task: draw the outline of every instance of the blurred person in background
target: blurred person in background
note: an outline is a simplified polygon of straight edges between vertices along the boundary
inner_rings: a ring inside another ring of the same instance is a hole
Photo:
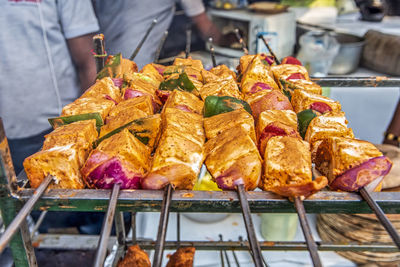
[[[2,117],[12,156],[15,169],[17,174],[23,169],[22,164],[23,160],[40,149],[44,140],[44,135],[51,131],[47,118],[59,116],[62,107],[75,99],[95,81],[96,71],[94,59],[91,53],[92,45],[92,34],[98,31],[99,27],[90,0],[74,0],[62,1],[40,0],[5,0],[0,2],[1,13],[0,22],[0,117]]]
[[[165,31],[169,29],[174,16],[176,2],[180,4],[186,16],[188,16],[197,28],[203,40],[212,37],[215,43],[220,44],[226,42],[230,42],[235,38],[233,34],[225,36],[221,34],[220,30],[214,25],[205,12],[205,7],[202,0],[148,0],[144,1],[134,0],[119,0],[115,1],[99,0],[94,0],[96,13],[99,21],[101,31],[105,37],[105,45],[108,54],[115,54],[121,52],[123,57],[129,58],[155,18],[158,22],[146,40],[138,54],[134,60],[140,68],[149,63],[153,62],[157,48]],[[184,47],[184,40],[182,46],[182,38],[176,38],[176,34],[174,37],[168,36],[175,42],[176,46]],[[181,35],[185,37],[185,32],[181,30]],[[187,20],[182,22],[186,24]]]

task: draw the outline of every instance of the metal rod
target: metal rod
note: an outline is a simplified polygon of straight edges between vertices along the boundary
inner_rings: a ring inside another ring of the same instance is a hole
[[[166,40],[168,35],[168,31],[165,31],[163,35],[157,48],[154,60],[155,63],[157,63],[159,59],[161,51]]]
[[[101,267],[103,266],[106,255],[108,243],[112,227],[115,212],[117,204],[118,197],[120,189],[120,184],[114,184],[111,194],[109,203],[106,215],[103,221],[103,223],[99,241],[98,240],[98,245],[93,266],[96,267]]]
[[[393,241],[397,246],[400,250],[400,237],[397,231],[394,227],[393,225],[373,198],[371,196],[368,191],[364,188],[360,189],[360,193],[363,198],[368,204],[372,210],[373,210],[377,217],[384,227],[389,234]]]
[[[217,66],[215,57],[215,53],[213,43],[212,44],[213,40],[211,36],[209,39],[210,48],[210,52],[212,61],[213,67],[216,67]]]
[[[376,77],[324,77],[320,78],[312,77],[311,80],[315,82],[321,86],[330,87],[398,87],[400,83],[400,78],[396,78],[381,76]]]
[[[47,214],[48,211],[46,210],[44,211],[42,211],[35,225],[34,226],[34,227],[31,234],[31,238],[33,238],[35,236],[36,230],[37,232],[44,219]]]
[[[267,42],[262,34],[259,34],[258,37],[259,38],[263,41],[264,44],[267,48],[270,54],[273,56],[276,63],[276,64],[280,65],[281,64],[279,60],[269,45],[268,42]]]
[[[232,252],[235,263],[237,267],[240,267],[240,264],[234,249],[231,250]],[[228,240],[230,242],[233,240]]]
[[[248,55],[249,52],[243,39],[242,36],[241,36],[238,28],[237,28],[234,30],[236,37],[241,45],[241,47],[245,55]]]
[[[242,210],[242,214],[243,216],[250,245],[254,262],[256,267],[260,267],[263,266],[262,263],[262,256],[260,247],[256,237],[254,227],[251,216],[251,213],[243,184],[241,184],[237,186],[237,190]]]
[[[131,60],[133,61],[135,57],[136,57],[142,46],[145,41],[154,27],[157,23],[157,19],[154,19],[152,23],[148,29],[147,30],[144,36],[141,40],[131,56],[130,59]]]
[[[186,41],[185,54],[185,58],[188,58],[190,53],[191,45],[191,37],[192,33],[191,24],[188,24],[187,28],[186,29]]]
[[[170,183],[165,189],[164,193],[164,197],[162,202],[162,206],[161,210],[158,230],[157,237],[157,241],[155,247],[155,251],[153,261],[153,266],[156,267],[160,267],[162,263],[163,251],[164,251],[165,241],[168,223],[169,215],[169,211],[172,195],[172,187]]]
[[[177,248],[181,247],[180,246],[180,239],[181,241],[180,236],[180,213],[178,212],[176,213],[177,219],[176,217],[177,221],[177,244],[178,244]]]
[[[52,181],[53,181],[54,177],[48,174],[39,186],[35,191],[31,198],[29,199],[6,229],[0,238],[0,255],[8,244],[13,236],[17,231],[26,218],[32,210],[34,206],[39,199],[43,194]]]
[[[228,255],[226,250],[223,250],[223,253],[225,257],[227,264],[228,267],[231,267]],[[219,234],[220,240],[222,242],[223,242],[223,238],[222,234]]]
[[[124,246],[126,242],[126,234],[124,220],[123,212],[117,212],[117,213],[115,216],[115,227],[117,238],[118,244],[122,246]]]
[[[104,67],[105,63],[105,59],[107,56],[106,51],[105,53],[104,35],[102,34],[98,34],[93,37],[94,53],[95,60],[96,66],[96,70],[98,74]]]
[[[318,248],[312,236],[311,230],[307,220],[305,209],[303,203],[303,202],[299,197],[295,197],[294,199],[295,205],[298,215],[300,222],[301,227],[303,232],[308,249],[314,266],[317,267],[322,267],[322,266],[318,253]]]
[[[220,254],[221,266],[224,267],[225,267],[225,263],[224,258],[223,251],[221,248],[219,252]],[[219,239],[222,243],[223,239],[222,241],[222,236],[220,233],[219,235]]]
[[[137,239],[136,232],[136,212],[132,212],[131,215],[131,223],[132,239],[132,243],[135,244],[136,244]]]

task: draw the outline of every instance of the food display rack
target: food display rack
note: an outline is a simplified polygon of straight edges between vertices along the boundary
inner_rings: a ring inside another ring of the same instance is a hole
[[[158,244],[153,240],[127,240],[123,224],[122,212],[155,212],[162,211],[165,205],[165,195],[168,190],[120,190],[100,190],[86,189],[80,190],[52,189],[46,190],[47,185],[52,182],[53,178],[49,176],[41,189],[45,193],[36,192],[27,186],[25,173],[21,173],[17,179],[14,171],[4,130],[0,117],[0,208],[5,226],[9,226],[12,221],[24,212],[28,214],[31,210],[26,208],[28,202],[36,203],[31,207],[36,210],[47,211],[84,211],[107,212],[100,239],[99,246],[107,244],[110,233],[104,229],[115,221],[119,255],[123,253],[125,247],[135,241],[144,249],[154,249]],[[238,213],[242,212],[237,192],[171,190],[169,212],[215,212]],[[359,193],[320,191],[303,201],[306,213],[372,213],[371,209]],[[18,225],[19,229],[12,239],[9,245],[11,249],[16,267],[37,266],[33,244],[25,217],[22,216]],[[288,213],[296,211],[294,204],[287,199],[269,192],[252,191],[245,193],[252,213]],[[383,77],[329,77],[312,79],[322,86],[359,87],[400,87],[400,79]],[[179,246],[193,246],[200,250],[249,250],[249,241],[182,241],[163,241],[165,249],[173,249]],[[367,244],[351,243],[332,243],[316,242],[319,251],[383,251],[390,252],[399,251],[396,245],[385,243],[371,243]],[[377,202],[384,212],[391,214],[400,214],[400,192],[376,192],[371,194],[372,198]],[[305,242],[266,242],[258,242],[262,250],[308,250]],[[115,203],[110,203],[110,197],[113,192]],[[102,255],[96,259],[105,257],[105,249]],[[132,226],[135,230],[134,219]],[[114,265],[118,261],[117,256]]]

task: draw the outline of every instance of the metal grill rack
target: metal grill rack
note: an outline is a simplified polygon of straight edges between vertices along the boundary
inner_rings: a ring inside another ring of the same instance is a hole
[[[45,191],[49,184],[53,182],[53,177],[48,177],[36,191],[24,186],[26,179],[24,172],[16,179],[12,164],[6,137],[0,117],[0,206],[4,222],[8,230],[1,238],[0,247],[1,251],[9,241],[16,267],[37,266],[32,242],[26,221],[26,217],[32,209],[46,211],[88,211],[107,212],[103,225],[103,230],[99,239],[99,243],[94,266],[102,266],[107,250],[107,245],[110,235],[111,226],[115,221],[119,255],[123,253],[125,247],[133,242],[126,239],[121,212],[161,212],[159,235],[164,235],[164,239],[160,237],[156,240],[135,240],[144,249],[153,249],[161,246],[161,256],[163,249],[174,249],[180,246],[193,246],[200,250],[249,250],[250,243],[246,241],[180,241],[179,235],[176,241],[165,241],[166,222],[168,222],[168,212],[221,212],[238,213],[242,212],[238,192],[224,192],[173,190],[169,189],[165,191],[145,190],[120,190],[118,185],[112,190],[94,190],[90,189],[78,190],[54,189]],[[360,194],[343,192],[321,191],[303,201],[306,213],[372,213],[372,210]],[[287,199],[269,192],[245,192],[252,213],[273,213],[296,212],[295,205]],[[400,87],[400,79],[383,77],[330,77],[312,79],[322,86],[361,87]],[[383,251],[390,252],[399,251],[397,245],[377,243],[365,244],[354,243],[338,244],[315,242],[318,251]],[[400,192],[379,192],[370,194],[384,212],[392,214],[400,214]],[[306,242],[257,242],[262,250],[308,250]],[[9,227],[14,218],[15,222]]]

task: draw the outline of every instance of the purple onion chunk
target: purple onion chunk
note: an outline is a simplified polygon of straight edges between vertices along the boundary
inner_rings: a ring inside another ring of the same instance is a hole
[[[378,157],[372,158],[367,161],[353,168],[346,171],[342,174],[338,176],[330,183],[330,187],[335,190],[352,191],[356,191],[367,185],[380,177],[388,174],[392,166],[392,162],[385,156]]]
[[[123,84],[123,78],[112,78],[112,80],[115,86],[121,88]]]
[[[111,189],[114,184],[118,183],[121,185],[120,189],[139,189],[140,187],[141,174],[136,173],[126,167],[117,157],[113,157],[106,161],[101,164],[97,167],[86,177],[86,181],[90,186],[101,189]]]

